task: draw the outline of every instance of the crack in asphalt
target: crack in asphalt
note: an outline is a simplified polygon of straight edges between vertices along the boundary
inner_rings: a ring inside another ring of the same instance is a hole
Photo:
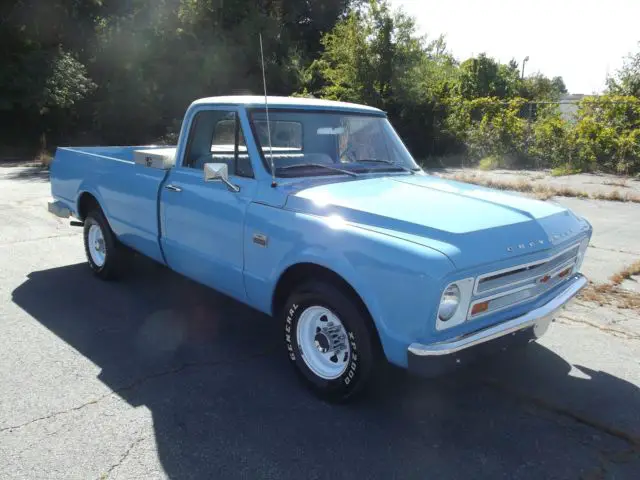
[[[604,325],[600,325],[596,323],[585,320],[567,316],[566,315],[562,315],[557,317],[555,321],[558,323],[568,325],[576,324],[580,324],[588,326],[595,328],[619,338],[623,338],[627,340],[640,340],[640,335],[631,333]]]
[[[619,249],[615,249],[597,246],[593,244],[589,244],[589,248],[594,248],[596,249],[608,251],[616,253],[622,253],[632,255],[638,255],[638,252],[633,252],[626,250]]]
[[[486,379],[482,382],[494,389],[507,394],[521,401],[532,405],[544,410],[572,420],[578,423],[589,427],[607,435],[612,436],[627,443],[631,446],[633,451],[640,452],[640,438],[629,433],[580,414],[573,411],[567,408],[555,405],[542,398],[536,397],[519,392],[493,379]]]
[[[99,480],[104,480],[108,478],[115,469],[122,465],[131,453],[134,448],[148,438],[148,436],[143,436],[138,438],[130,444],[126,451],[121,455],[118,461],[110,466],[107,471],[99,476]]]
[[[114,395],[134,389],[147,382],[163,377],[177,374],[189,369],[201,367],[214,367],[224,365],[229,365],[243,362],[270,355],[276,350],[274,348],[260,352],[244,357],[232,361],[222,360],[206,362],[196,362],[186,363],[171,369],[149,375],[138,379],[126,385],[113,390],[97,398],[66,410],[56,411],[20,424],[0,428],[0,432],[17,430],[38,422],[50,419],[59,416],[75,412],[96,404]]]
[[[64,234],[46,236],[21,240],[12,241],[0,243],[0,247],[8,246],[26,243],[58,238],[66,238],[78,236],[82,234],[78,232],[76,233]]]

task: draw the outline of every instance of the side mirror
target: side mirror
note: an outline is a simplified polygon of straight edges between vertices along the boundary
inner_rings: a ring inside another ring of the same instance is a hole
[[[228,167],[225,163],[205,163],[204,166],[204,181],[206,182],[221,181],[226,184],[229,189],[234,192],[239,192],[241,188],[229,182]]]

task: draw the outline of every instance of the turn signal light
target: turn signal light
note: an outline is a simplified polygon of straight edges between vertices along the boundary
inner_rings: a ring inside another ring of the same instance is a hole
[[[489,302],[487,300],[486,302],[482,302],[478,303],[473,306],[471,311],[471,315],[474,316],[487,311],[489,306]]]
[[[569,267],[561,272],[558,276],[560,277],[558,278],[563,278],[569,274],[571,272],[572,268],[573,267]]]

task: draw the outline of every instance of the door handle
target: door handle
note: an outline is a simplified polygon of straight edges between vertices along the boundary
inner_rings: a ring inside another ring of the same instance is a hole
[[[182,190],[181,188],[170,184],[164,186],[168,190],[175,192],[181,192]]]

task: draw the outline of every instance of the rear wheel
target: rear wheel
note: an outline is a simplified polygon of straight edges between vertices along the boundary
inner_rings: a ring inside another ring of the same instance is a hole
[[[304,383],[317,395],[329,401],[340,402],[348,400],[363,391],[369,382],[371,376],[381,357],[380,350],[373,325],[368,315],[356,301],[339,289],[325,283],[311,282],[300,287],[291,294],[285,305],[284,315],[285,344],[289,359]]]
[[[88,214],[84,221],[84,244],[86,257],[90,267],[94,273],[100,278],[106,280],[111,280],[116,278],[122,274],[126,261],[126,252],[124,246],[120,244],[111,229],[101,210],[95,209]]]

